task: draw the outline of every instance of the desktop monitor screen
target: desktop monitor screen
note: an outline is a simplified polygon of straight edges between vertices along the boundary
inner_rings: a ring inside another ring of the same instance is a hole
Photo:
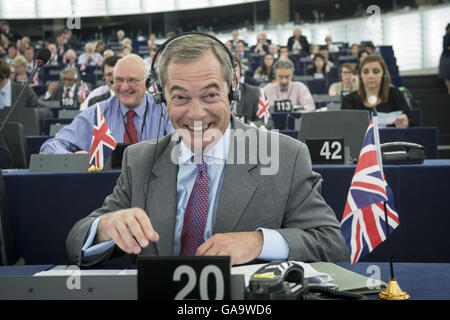
[[[349,147],[349,150],[351,161],[356,162],[359,156],[365,133],[368,127],[369,121],[369,112],[364,110],[342,110],[338,111],[312,112],[302,114],[299,131],[298,138],[300,141],[304,142],[308,139],[344,138],[344,146]]]

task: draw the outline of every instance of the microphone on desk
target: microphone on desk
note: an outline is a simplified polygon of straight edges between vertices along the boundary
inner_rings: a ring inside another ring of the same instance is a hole
[[[30,83],[34,77],[39,68],[46,64],[50,59],[51,55],[51,53],[47,48],[43,48],[37,53],[36,58],[36,63],[32,73],[31,74],[26,83],[23,87],[18,96],[18,97],[3,121],[3,122],[0,127],[0,134],[1,134],[5,126],[17,105],[21,98],[26,88],[28,88]]]

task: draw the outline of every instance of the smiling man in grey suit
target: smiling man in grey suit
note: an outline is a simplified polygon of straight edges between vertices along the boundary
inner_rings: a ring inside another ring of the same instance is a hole
[[[103,206],[75,224],[67,239],[68,256],[73,263],[89,266],[124,253],[152,255],[230,255],[232,264],[241,264],[255,260],[349,261],[349,255],[335,214],[320,195],[321,176],[311,171],[311,163],[307,147],[300,142],[285,136],[248,126],[231,116],[230,103],[233,74],[233,65],[229,54],[220,43],[208,36],[191,34],[174,38],[168,43],[160,57],[158,73],[169,115],[176,132],[155,141],[142,142],[128,147],[124,155],[121,174],[112,194],[106,198]],[[259,147],[265,143],[267,150],[262,152]]]

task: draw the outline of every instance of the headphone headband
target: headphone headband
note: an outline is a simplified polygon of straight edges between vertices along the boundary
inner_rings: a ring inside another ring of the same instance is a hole
[[[156,104],[160,104],[166,102],[163,95],[163,90],[162,85],[158,83],[158,76],[155,67],[156,61],[159,56],[170,42],[178,38],[188,35],[198,35],[207,37],[213,40],[217,43],[221,45],[229,57],[233,70],[237,67],[237,63],[234,59],[230,51],[223,42],[214,36],[205,33],[197,32],[187,32],[175,36],[167,40],[159,47],[152,60],[151,67],[149,74],[149,79],[147,87],[148,88],[153,85],[154,89],[153,96]],[[230,102],[240,100],[240,93],[239,89],[230,88],[229,97]]]

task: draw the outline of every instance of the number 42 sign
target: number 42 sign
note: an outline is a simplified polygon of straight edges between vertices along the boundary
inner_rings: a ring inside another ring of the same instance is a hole
[[[309,149],[312,163],[315,164],[345,164],[344,151],[344,139],[340,138],[339,139],[334,138],[330,139],[306,139],[305,143],[306,143]]]

